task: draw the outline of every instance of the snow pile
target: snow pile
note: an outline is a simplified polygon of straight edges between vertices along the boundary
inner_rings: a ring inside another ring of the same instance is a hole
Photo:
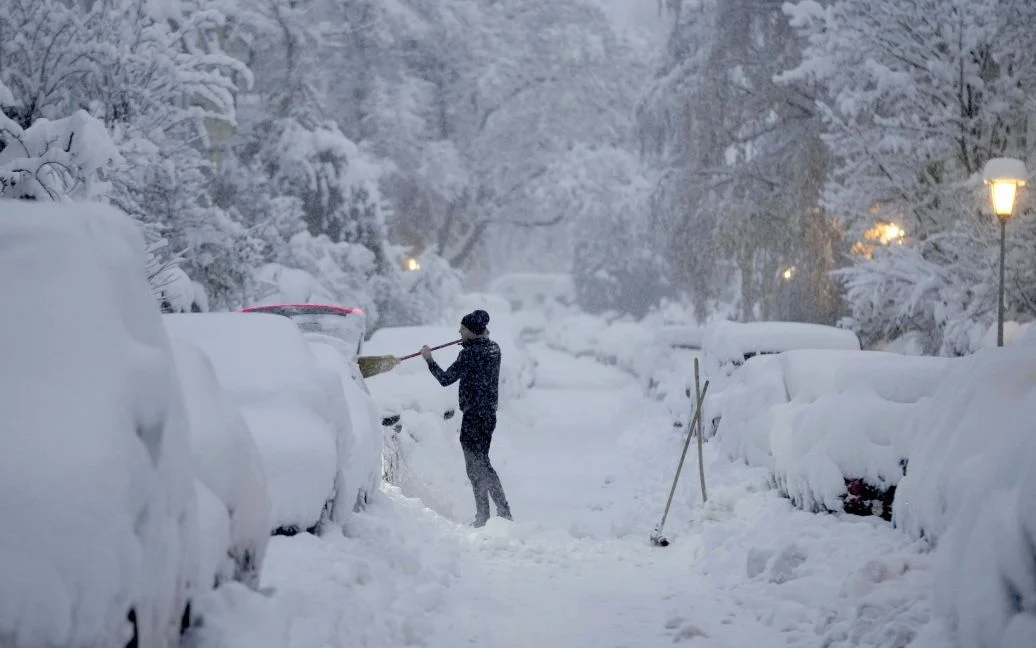
[[[257,445],[268,484],[273,528],[309,529],[322,520],[325,507],[334,497],[340,471],[346,466],[351,449],[348,408],[337,377],[320,366],[296,325],[288,318],[267,314],[233,313],[165,315],[164,320],[171,337],[196,344],[210,357],[220,383],[234,396]],[[330,513],[335,520],[344,521],[352,509],[353,499],[337,498]]]
[[[145,274],[145,244],[134,222],[112,208],[91,204],[46,204],[0,201],[0,406],[4,423],[0,444],[0,635],[5,645],[125,645],[132,635],[127,613],[135,610],[140,646],[173,645],[196,570],[196,519],[186,417],[169,347]]]
[[[895,502],[895,522],[914,536],[922,536],[937,544],[936,585],[938,611],[952,619],[961,646],[1017,648],[1031,645],[1036,632],[1036,506],[1032,497],[1036,490],[1036,435],[1032,434],[1036,408],[1036,346],[1030,338],[1009,349],[990,349],[956,361],[931,400],[919,407],[907,476],[902,480]]]
[[[226,529],[220,529],[221,521],[200,513],[201,523],[210,525],[201,532],[202,552],[214,564],[204,573],[215,574],[217,582],[233,579],[253,588],[257,586],[271,526],[269,499],[266,480],[258,450],[240,410],[218,380],[211,362],[201,349],[190,343],[174,339],[172,344],[180,383],[184,394],[190,426],[191,449],[197,475],[205,487],[199,489],[199,502],[216,506],[209,512],[225,520]],[[226,546],[220,546],[216,540],[216,533],[226,533]]]
[[[424,505],[446,518],[462,523],[471,522],[474,509],[471,487],[467,479],[463,453],[459,442],[460,416],[446,421],[432,413],[407,410],[402,413],[400,431],[393,434],[391,446],[395,463],[391,482],[406,496],[420,499]],[[498,438],[494,438],[493,456],[497,455]],[[497,427],[504,425],[502,419]]]
[[[743,460],[750,465],[774,469],[770,441],[770,432],[774,424],[774,407],[788,403],[788,397],[779,357],[775,355],[755,356],[745,362],[735,377],[735,382],[717,397],[711,397],[706,401],[713,409],[705,409],[706,420],[703,428],[707,433],[718,420],[716,435],[720,448],[730,457]],[[713,410],[718,414],[713,417]]]

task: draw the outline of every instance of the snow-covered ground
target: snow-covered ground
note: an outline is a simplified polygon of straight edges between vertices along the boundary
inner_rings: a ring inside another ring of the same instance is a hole
[[[769,487],[766,469],[732,462],[710,443],[705,446],[708,504],[701,505],[696,457],[689,456],[665,530],[671,546],[656,548],[647,541],[661,514],[683,442],[664,404],[645,397],[637,379],[623,370],[536,344],[537,385],[521,399],[504,404],[491,455],[513,506],[514,524],[495,518],[481,531],[467,527],[471,496],[455,489],[454,513],[447,518],[392,488],[349,526],[349,534],[271,539],[262,584],[272,590],[270,601],[222,605],[209,619],[213,638],[222,632],[223,645],[257,645],[243,628],[282,621],[286,638],[271,629],[262,633],[274,646],[486,646],[645,647],[687,642],[703,646],[868,646],[930,648],[948,645],[944,627],[930,621],[931,561],[920,543],[878,518],[814,514],[799,510]],[[463,464],[442,462],[443,482],[456,481]]]

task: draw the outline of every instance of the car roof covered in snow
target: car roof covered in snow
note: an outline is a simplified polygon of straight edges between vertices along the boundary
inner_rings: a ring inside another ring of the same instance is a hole
[[[727,321],[720,321],[709,325],[703,334],[702,345],[703,350],[724,360],[737,361],[756,354],[773,353],[802,349],[826,349],[861,350],[859,338],[851,331],[830,326],[795,322],[757,322],[743,323]]]

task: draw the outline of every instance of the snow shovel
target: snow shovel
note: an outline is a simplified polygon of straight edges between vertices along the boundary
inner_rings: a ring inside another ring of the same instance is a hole
[[[357,358],[361,374],[365,378],[380,374],[389,371],[394,368],[402,361],[419,356],[421,352],[417,352],[402,357],[398,357],[390,355],[376,356],[361,356]],[[459,339],[451,342],[430,348],[436,350],[451,346],[459,343],[463,340]]]
[[[701,416],[702,405],[710,382],[706,380],[700,395],[697,399],[694,415],[689,426],[685,443],[669,494],[662,518],[650,538],[651,543],[656,546],[665,547],[669,545],[669,541],[661,534],[674,496],[675,490],[694,431],[698,427]]]

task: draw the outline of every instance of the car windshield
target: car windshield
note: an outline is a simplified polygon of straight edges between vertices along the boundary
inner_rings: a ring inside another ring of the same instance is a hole
[[[297,304],[254,307],[245,309],[245,312],[261,312],[281,315],[292,319],[304,333],[315,333],[330,336],[346,343],[347,348],[354,350],[358,356],[361,352],[366,330],[366,317],[362,310],[319,305]]]

